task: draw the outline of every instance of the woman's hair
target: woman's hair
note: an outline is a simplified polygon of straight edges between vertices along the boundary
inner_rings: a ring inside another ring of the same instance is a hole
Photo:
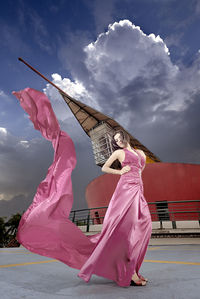
[[[129,133],[127,133],[121,129],[117,130],[113,133],[111,141],[112,148],[114,151],[118,149],[121,149],[121,147],[117,145],[116,141],[115,141],[114,137],[116,134],[120,134],[120,135],[122,139],[123,143],[128,144],[126,143],[130,143],[130,138],[128,134]]]
[[[114,136],[119,133],[122,139],[122,140],[125,144],[130,143],[130,138],[128,134],[124,131],[121,129],[117,130],[115,130],[111,137],[111,143],[113,152],[114,151],[120,149],[121,149],[123,148],[119,147],[115,141]],[[114,161],[110,167],[116,169],[120,169],[122,168],[121,164],[118,159]]]

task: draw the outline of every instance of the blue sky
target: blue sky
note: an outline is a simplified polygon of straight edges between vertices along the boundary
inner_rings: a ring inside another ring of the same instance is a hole
[[[31,202],[38,184],[45,176],[53,156],[51,145],[36,132],[16,99],[10,92],[30,87],[47,92],[62,129],[69,133],[75,143],[78,163],[73,175],[74,195],[74,208],[85,208],[84,191],[86,186],[92,179],[101,174],[100,169],[94,164],[90,141],[72,116],[68,108],[55,90],[42,79],[16,59],[21,57],[74,97],[114,118],[164,162],[191,163],[199,164],[200,156],[199,126],[200,90],[199,84],[200,74],[200,1],[196,0],[93,0],[75,0],[11,1],[7,0],[1,3],[0,20],[0,55],[1,69],[0,92],[0,216],[6,215],[26,209]]]

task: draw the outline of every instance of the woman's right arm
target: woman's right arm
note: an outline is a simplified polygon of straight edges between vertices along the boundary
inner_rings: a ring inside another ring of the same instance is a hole
[[[105,163],[102,168],[102,171],[108,173],[121,175],[121,170],[119,170],[111,168],[110,167],[114,161],[118,159],[119,155],[119,154],[118,150],[117,150],[112,153],[112,154]]]

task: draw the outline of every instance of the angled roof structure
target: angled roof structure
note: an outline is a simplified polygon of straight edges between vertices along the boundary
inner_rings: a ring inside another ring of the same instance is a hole
[[[29,64],[21,58],[17,59],[22,62],[35,72],[40,76],[46,81],[56,88],[60,93],[63,98],[69,107],[71,111],[76,118],[79,123],[86,134],[90,137],[89,132],[89,131],[93,129],[101,123],[103,122],[108,124],[112,129],[122,129],[126,132],[127,132],[130,137],[130,142],[131,146],[143,150],[147,157],[147,163],[161,162],[161,160],[142,144],[134,137],[128,132],[118,123],[115,120],[96,110],[87,105],[83,104],[82,102],[78,101],[70,96],[43,75]]]
[[[162,161],[134,137],[128,132],[118,123],[115,120],[96,110],[87,105],[83,104],[82,102],[78,101],[71,97],[63,91],[60,91],[60,93],[79,123],[86,134],[90,137],[89,132],[91,130],[95,127],[102,122],[106,123],[111,127],[114,129],[122,129],[128,133],[130,137],[130,142],[131,146],[143,150],[147,157],[147,163],[159,162]]]

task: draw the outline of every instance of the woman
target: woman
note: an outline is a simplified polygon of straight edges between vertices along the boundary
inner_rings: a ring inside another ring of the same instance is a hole
[[[88,283],[93,274],[101,276],[115,281],[120,286],[143,285],[147,282],[140,276],[138,272],[144,257],[151,233],[151,220],[147,204],[143,196],[141,170],[145,163],[145,158],[140,151],[135,152],[130,146],[128,138],[123,132],[115,132],[114,142],[120,149],[115,151],[104,165],[102,170],[122,175],[110,202],[105,216],[101,233],[91,236],[86,236],[75,224],[70,221],[69,217],[73,202],[73,193],[71,179],[71,174],[76,164],[76,154],[74,145],[69,135],[61,130],[48,98],[42,92],[29,88],[17,92],[12,92],[19,100],[22,107],[29,115],[36,129],[40,131],[44,138],[52,142],[54,150],[54,158],[45,178],[39,185],[33,201],[21,218],[17,234],[17,240],[26,248],[32,252],[58,260],[73,268],[80,270],[78,276]],[[111,169],[110,164],[118,158],[122,165],[122,170]]]
[[[81,269],[78,276],[88,283],[93,273],[94,274],[113,280],[120,286],[125,287],[132,285],[137,286],[142,286],[146,285],[147,280],[139,274],[139,270],[144,258],[151,234],[151,217],[149,211],[148,206],[143,194],[143,187],[141,173],[145,165],[145,156],[142,151],[132,149],[129,142],[129,136],[124,132],[120,130],[115,132],[112,143],[116,150],[113,153],[103,166],[102,171],[109,173],[121,175],[121,176],[109,204],[103,223],[101,234],[90,236],[90,240],[94,242],[95,246],[91,254]],[[110,166],[118,159],[122,167],[121,169],[112,169]]]
[[[121,224],[121,234],[124,228],[125,237],[128,237],[126,241],[128,247],[132,243],[129,250],[132,249],[132,252],[126,252],[129,256],[130,261],[133,265],[133,274],[130,285],[145,286],[148,279],[143,278],[138,272],[144,257],[151,234],[151,219],[148,207],[143,195],[143,190],[141,173],[145,166],[146,156],[142,150],[134,150],[130,145],[130,140],[129,136],[126,132],[119,130],[114,133],[112,140],[112,145],[115,150],[103,166],[101,171],[108,173],[121,175],[119,182],[111,200],[111,204],[114,209],[115,201],[120,203],[122,209],[128,200],[130,203],[125,218],[131,218],[125,221],[126,225]],[[119,170],[111,168],[111,164],[118,159],[121,164],[122,168]],[[137,237],[143,235],[145,236],[141,239]],[[130,236],[128,231],[130,228]]]

